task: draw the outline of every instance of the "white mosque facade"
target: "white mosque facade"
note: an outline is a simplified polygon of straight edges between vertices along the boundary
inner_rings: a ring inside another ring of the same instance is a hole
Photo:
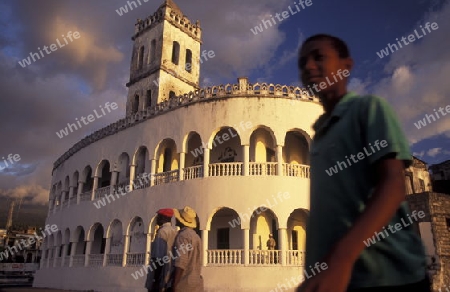
[[[126,117],[90,135],[76,144],[54,163],[46,224],[56,224],[59,231],[46,238],[42,248],[41,266],[35,277],[34,286],[78,290],[111,291],[121,292],[144,291],[145,275],[142,267],[148,263],[151,245],[155,232],[155,212],[161,208],[182,208],[188,204],[197,211],[203,247],[203,275],[206,291],[267,291],[292,286],[291,277],[301,275],[303,268],[306,222],[309,206],[309,147],[312,135],[311,123],[323,112],[320,103],[302,88],[262,83],[251,83],[245,78],[238,78],[237,83],[203,88],[199,88],[200,62],[208,55],[201,52],[201,24],[190,22],[172,1],[166,0],[152,16],[137,22],[133,37],[134,45],[131,65]],[[268,250],[266,243],[271,232],[277,243],[275,250]]]

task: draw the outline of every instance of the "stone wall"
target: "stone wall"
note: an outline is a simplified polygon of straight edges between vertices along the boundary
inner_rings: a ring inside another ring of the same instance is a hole
[[[426,216],[418,222],[431,222],[432,231],[436,253],[436,262],[428,265],[433,284],[433,291],[439,291],[439,289],[450,286],[450,228],[448,220],[450,220],[450,196],[446,194],[428,192],[415,194],[409,195],[408,194],[407,199],[410,205],[412,211],[416,210],[425,212]]]

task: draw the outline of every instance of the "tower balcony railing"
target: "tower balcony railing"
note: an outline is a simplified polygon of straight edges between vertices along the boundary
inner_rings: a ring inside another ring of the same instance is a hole
[[[277,162],[250,162],[249,165],[249,175],[256,176],[264,176],[266,175],[273,176],[277,175]]]
[[[305,252],[306,251],[292,250],[287,250],[286,253],[286,265],[293,266],[304,266]]]
[[[209,176],[241,176],[242,174],[242,170],[243,162],[233,162],[229,163],[219,163],[209,164]]]
[[[174,182],[179,180],[179,171],[178,169],[176,170],[168,171],[154,174],[154,179],[155,185],[168,184],[166,183]]]
[[[129,266],[139,266],[144,265],[145,261],[145,253],[127,253],[126,265]]]
[[[72,197],[68,200],[70,201],[69,205],[76,205],[77,203],[77,197],[75,196]]]
[[[198,178],[203,177],[203,167],[202,165],[198,165],[196,166],[188,167],[183,169],[184,175],[184,180],[189,180]]]
[[[72,258],[72,267],[84,267],[85,261],[85,256],[84,254],[81,254],[77,255],[73,255]]]
[[[89,254],[88,261],[89,259],[88,266],[91,267],[102,267],[103,265],[104,254]]]
[[[227,249],[223,249],[221,250],[208,250],[207,252],[208,258],[208,262],[207,262],[209,266],[220,266],[239,265],[243,264],[243,260],[244,250],[240,249],[235,250]]]
[[[95,199],[102,198],[100,197],[104,197],[108,194],[109,194],[111,188],[110,186],[107,186],[103,187],[96,189],[94,195]]]
[[[309,179],[310,177],[310,168],[308,165],[296,164],[283,163],[283,175],[285,176],[289,176],[305,178]]]
[[[120,267],[122,266],[123,258],[123,254],[107,254],[107,260],[106,265],[109,266],[113,266]]]
[[[281,264],[281,250],[249,250],[249,265],[276,265]]]
[[[91,197],[92,191],[87,191],[80,194],[80,201],[90,201],[91,199]]]
[[[69,267],[70,265],[70,256],[65,256],[64,259],[64,265],[62,266],[66,267]]]

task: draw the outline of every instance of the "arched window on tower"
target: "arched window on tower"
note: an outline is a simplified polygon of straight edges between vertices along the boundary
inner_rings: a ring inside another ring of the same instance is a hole
[[[139,50],[138,59],[138,69],[142,69],[143,65],[144,55],[144,46],[141,46]]]
[[[177,66],[179,63],[180,46],[178,42],[174,41],[173,44],[172,59],[172,63],[176,64]]]
[[[133,114],[138,112],[139,108],[139,95],[135,95],[132,106],[132,112]]]
[[[156,57],[156,41],[154,38],[151,42],[150,51],[149,53],[148,64],[150,64],[155,61]]]
[[[188,49],[186,51],[186,61],[185,68],[187,72],[191,73],[192,69],[192,51]]]

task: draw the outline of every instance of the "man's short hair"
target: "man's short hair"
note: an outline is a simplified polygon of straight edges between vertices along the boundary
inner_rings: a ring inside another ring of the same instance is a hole
[[[321,40],[329,40],[332,44],[336,51],[337,51],[340,58],[343,59],[350,57],[350,52],[346,43],[341,39],[337,37],[331,35],[325,34],[318,34],[311,36],[304,41],[300,49],[301,50],[305,45],[306,44],[312,41]]]

